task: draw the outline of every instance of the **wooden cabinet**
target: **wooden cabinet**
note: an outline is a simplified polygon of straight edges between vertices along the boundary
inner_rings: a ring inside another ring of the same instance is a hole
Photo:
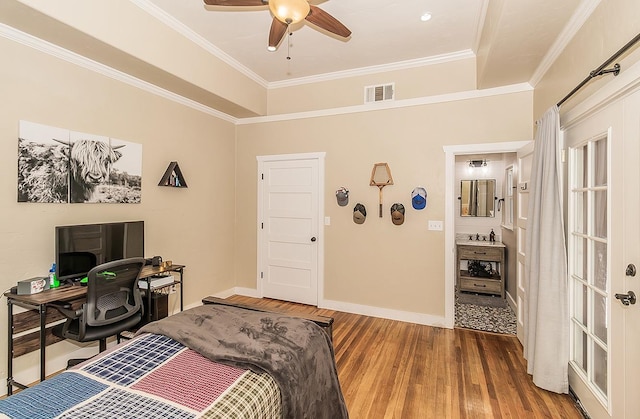
[[[488,294],[495,294],[505,298],[505,280],[504,276],[505,258],[505,246],[502,244],[473,244],[471,242],[457,245],[457,285],[459,291],[464,291]]]

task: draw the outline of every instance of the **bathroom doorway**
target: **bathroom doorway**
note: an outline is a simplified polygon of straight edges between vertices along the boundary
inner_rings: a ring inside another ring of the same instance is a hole
[[[515,293],[515,289],[510,292],[510,279],[515,277],[515,263],[506,257],[514,251],[515,235],[512,216],[515,203],[513,199],[514,175],[513,168],[516,163],[516,152],[459,155],[455,156],[455,184],[459,186],[458,207],[455,213],[456,265],[455,327],[460,327],[505,334],[516,334],[516,323],[515,308],[507,302]]]
[[[446,147],[447,159],[447,208],[445,222],[447,232],[445,241],[448,248],[446,265],[452,269],[446,272],[450,299],[446,307],[447,315],[451,314],[452,326],[469,328],[500,333],[516,334],[517,324],[517,235],[516,216],[517,212],[518,160],[516,151],[531,142],[516,142]],[[458,246],[462,245],[462,255],[468,259],[459,257]],[[473,254],[481,255],[474,259]]]

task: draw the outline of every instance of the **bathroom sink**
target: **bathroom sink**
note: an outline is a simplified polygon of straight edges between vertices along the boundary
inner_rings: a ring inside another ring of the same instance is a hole
[[[479,240],[480,241],[474,240],[462,239],[464,240],[457,240],[456,243],[458,245],[462,245],[483,246],[495,246],[500,247],[500,246],[504,247],[504,244],[501,242],[494,242]]]

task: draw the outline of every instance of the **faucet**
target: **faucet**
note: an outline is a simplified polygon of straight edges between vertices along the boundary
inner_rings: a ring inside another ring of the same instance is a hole
[[[479,241],[480,239],[479,233],[477,233],[476,236],[476,241]]]

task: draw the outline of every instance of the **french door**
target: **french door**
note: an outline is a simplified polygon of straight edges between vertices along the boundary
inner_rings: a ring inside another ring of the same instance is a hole
[[[609,278],[608,191],[608,156],[609,132],[604,132],[570,148],[569,205],[569,257],[571,324],[572,347],[571,358],[572,366],[597,399],[604,405],[609,405],[609,355],[610,351],[609,338],[609,313],[610,295]]]
[[[626,267],[640,263],[640,172],[638,162],[640,158],[640,92],[607,106],[567,129],[565,137],[569,157],[567,178],[567,225],[570,302],[570,384],[592,418],[637,418],[636,399],[640,389],[638,377],[640,357],[640,304],[632,305],[629,292],[640,292],[639,279]]]

